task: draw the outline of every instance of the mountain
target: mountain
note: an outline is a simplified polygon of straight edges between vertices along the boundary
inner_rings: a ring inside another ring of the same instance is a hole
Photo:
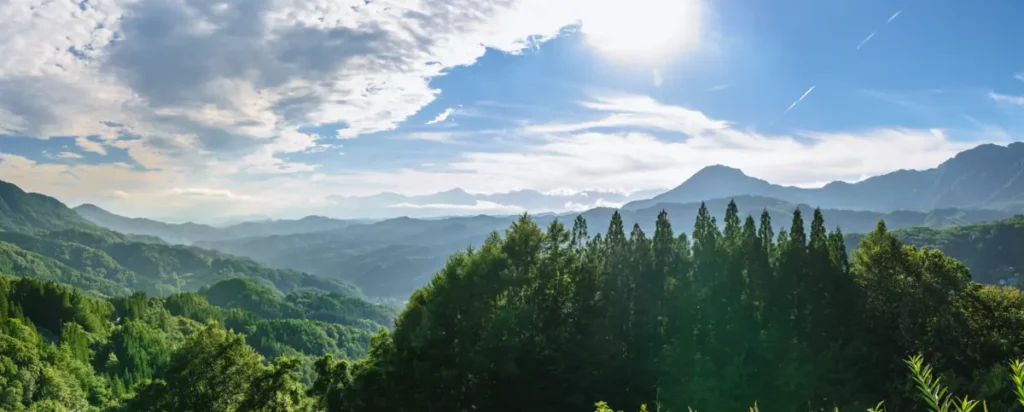
[[[397,218],[364,225],[353,225],[342,229],[312,233],[250,238],[222,241],[197,242],[197,246],[219,250],[236,255],[247,256],[272,266],[285,267],[354,283],[370,296],[404,299],[414,290],[426,283],[445,262],[450,254],[471,245],[480,245],[490,232],[505,230],[517,216],[478,216],[440,219]],[[893,228],[916,226],[944,227],[1006,218],[1012,215],[1002,211],[945,209],[928,212],[901,211],[890,213],[825,209],[823,213],[830,227],[840,227],[847,233],[871,231],[882,218]],[[622,210],[622,217],[627,226],[638,224],[646,233],[653,233],[653,226],[659,212],[666,209],[677,231],[691,232],[700,203],[665,203],[638,210]],[[772,217],[776,227],[788,226],[794,209],[799,207],[808,226],[814,209],[806,204],[798,205],[773,198],[757,196],[740,196],[735,198],[742,217],[750,214],[756,216],[766,209]],[[533,219],[543,228],[556,218],[567,226],[579,214],[593,225],[608,222],[616,208],[596,208],[580,213],[534,215]],[[721,223],[730,198],[707,201],[708,209]],[[602,232],[605,228],[590,226],[590,235]]]
[[[69,209],[61,202],[51,197],[34,193],[27,193],[17,186],[8,182],[0,181],[0,229],[12,231],[41,232],[52,230],[73,229],[92,230],[99,229]]]
[[[124,235],[93,224],[57,200],[41,194],[26,193],[15,185],[0,181],[0,272],[18,276],[26,276],[68,284],[99,295],[123,295],[137,290],[152,295],[166,295],[171,293],[196,290],[224,279],[239,277],[249,279],[283,294],[303,290],[318,290],[362,297],[362,291],[350,283],[337,279],[328,279],[288,269],[273,268],[250,259],[192,247],[170,245],[148,237]],[[260,234],[268,232],[242,227],[239,232]],[[140,220],[149,227],[163,227],[161,222]],[[308,228],[321,223],[314,219],[300,224]],[[86,207],[89,213],[102,209]]]
[[[202,240],[222,240],[258,236],[264,236],[311,232],[343,228],[359,221],[333,219],[321,216],[310,216],[293,220],[268,220],[244,222],[221,228],[203,224],[190,223],[174,224],[143,218],[131,218],[118,215],[91,204],[83,204],[73,209],[78,215],[95,224],[121,233],[137,235],[155,236],[172,243],[187,244]]]
[[[73,209],[78,215],[95,224],[122,233],[155,236],[172,243],[190,243],[188,239],[202,239],[223,238],[218,235],[218,229],[208,225],[191,223],[177,224],[172,224],[144,218],[129,218],[111,213],[95,205],[89,204],[78,205]]]
[[[1005,146],[986,144],[960,153],[935,168],[926,170],[902,170],[870,178],[857,183],[833,182],[819,188],[808,189],[777,185],[746,175],[740,170],[719,165],[706,167],[675,188],[649,199],[627,203],[623,208],[629,210],[643,209],[661,203],[685,203],[732,196],[749,195],[772,197],[794,203],[804,203],[824,208],[889,212],[898,210],[927,211],[950,208],[1019,211],[1024,210],[1024,143],[1016,142]]]

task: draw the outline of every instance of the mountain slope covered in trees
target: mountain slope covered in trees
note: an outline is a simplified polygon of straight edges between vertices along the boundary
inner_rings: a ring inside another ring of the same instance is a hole
[[[353,359],[365,356],[372,336],[391,321],[393,310],[341,295],[320,292],[291,294],[282,299],[270,290],[243,279],[226,280],[196,293],[180,293],[161,298],[148,298],[142,293],[107,299],[90,297],[63,285],[31,278],[0,277],[0,411],[40,410],[223,410],[225,397],[260,406],[249,410],[285,410],[272,406],[277,391],[299,391],[293,394],[305,399],[301,388],[315,380],[315,359],[324,356]],[[227,291],[246,301],[244,305],[222,302]],[[149,404],[170,398],[184,399],[170,403]],[[240,335],[224,330],[216,324],[247,334]],[[161,392],[170,386],[176,393]]]
[[[650,199],[630,202],[623,209],[634,210],[653,206],[660,203],[687,203],[743,195],[753,195],[771,197],[795,203],[804,203],[823,208],[888,212],[900,210],[927,211],[950,208],[991,209],[1013,212],[1024,211],[1024,143],[1015,142],[1005,146],[986,144],[962,152],[933,169],[923,170],[902,170],[870,178],[856,183],[832,182],[820,188],[810,189],[782,186],[745,175],[741,170],[722,166],[711,166],[700,171],[678,187]]]
[[[87,291],[107,296],[121,295],[140,290],[151,295],[164,295],[175,292],[194,291],[223,279],[243,276],[283,293],[309,289],[340,293],[350,296],[363,296],[358,287],[339,279],[328,279],[286,269],[272,268],[249,259],[192,247],[170,245],[151,239],[139,242],[139,237],[120,234],[90,223],[55,199],[40,194],[28,193],[11,184],[0,182],[0,270],[19,276],[29,276],[69,284]]]
[[[652,410],[740,410],[756,403],[761,410],[864,410],[882,400],[890,411],[927,411],[903,363],[909,355],[921,353],[952,393],[984,398],[990,411],[1020,411],[1006,361],[1024,356],[1024,294],[1018,289],[974,284],[967,266],[937,251],[904,246],[881,222],[849,255],[841,231],[827,231],[823,213],[815,210],[806,219],[799,210],[780,225],[767,213],[742,219],[737,205],[729,203],[720,224],[704,204],[698,208],[692,235],[676,234],[667,213],[658,214],[651,237],[637,224],[630,231],[619,213],[612,214],[608,228],[595,236],[582,215],[568,228],[555,220],[542,227],[523,215],[502,234],[491,234],[481,246],[453,254],[429,284],[415,292],[389,332],[370,333],[390,324],[393,312],[344,295],[301,291],[283,296],[246,279],[228,279],[192,292],[152,298],[137,294],[101,300],[37,279],[0,277],[0,406],[3,410],[244,411],[593,411],[597,401],[632,410],[645,403]]]
[[[30,232],[39,232],[68,229],[93,230],[98,228],[81,217],[58,200],[41,194],[27,193],[16,185],[0,180],[0,230]]]
[[[1024,215],[1018,215],[1008,219],[986,223],[973,224],[941,229],[918,227],[907,228],[893,231],[893,235],[907,244],[925,248],[941,250],[945,254],[962,262],[971,268],[974,280],[985,283],[1016,284],[1024,281],[1021,275],[1024,271]],[[847,237],[849,243],[856,245],[864,235],[855,234]]]
[[[474,216],[431,220],[404,218],[392,219],[365,225],[355,225],[339,230],[283,236],[259,237],[217,242],[199,242],[200,246],[249,257],[270,265],[291,268],[319,275],[353,282],[371,296],[383,296],[402,299],[427,282],[435,269],[443,265],[450,254],[471,245],[479,245],[491,231],[501,230],[514,221],[516,217]],[[959,224],[988,221],[1008,217],[1008,213],[996,211],[951,209],[922,212],[905,211],[886,213],[826,209],[821,212],[834,228],[839,226],[847,233],[872,231],[878,220],[883,219],[894,228],[917,226],[947,227]],[[626,225],[638,224],[647,232],[653,231],[653,222],[663,209],[683,223],[682,227],[689,231],[701,203],[678,204],[668,203],[645,209],[619,212]],[[735,198],[741,215],[757,215],[766,210],[775,218],[788,216],[798,207],[805,216],[810,216],[813,208],[764,197],[741,196]],[[608,208],[599,208],[580,213],[587,221],[607,221],[616,210]],[[716,199],[706,203],[720,221],[730,199]],[[546,225],[555,219],[572,219],[576,214],[535,217],[537,224]]]

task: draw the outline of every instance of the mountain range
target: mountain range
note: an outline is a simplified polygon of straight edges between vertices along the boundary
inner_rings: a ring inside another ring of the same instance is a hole
[[[743,195],[752,195],[770,197],[793,203],[801,203],[826,208],[888,212],[899,210],[926,211],[948,208],[1005,210],[1011,212],[1024,211],[1024,143],[1016,142],[1005,146],[986,144],[962,152],[933,169],[921,170],[902,170],[870,178],[856,183],[832,182],[820,188],[801,188],[778,185],[746,175],[741,170],[719,165],[704,168],[677,187],[649,199],[630,202],[622,207],[628,210],[636,210],[662,203],[683,203]]]
[[[78,215],[95,224],[121,233],[155,236],[172,243],[187,244],[203,240],[221,240],[260,236],[280,235],[338,229],[354,224],[368,222],[365,220],[345,220],[333,219],[321,216],[309,216],[299,219],[264,220],[239,223],[224,227],[193,223],[167,223],[145,218],[130,218],[111,213],[95,205],[83,204],[73,209]]]
[[[233,256],[217,251],[188,246],[170,245],[148,235],[147,230],[128,230],[130,236],[91,223],[58,200],[41,194],[27,193],[15,185],[0,181],[0,273],[64,283],[94,294],[107,296],[124,295],[139,291],[155,296],[187,291],[194,291],[223,280],[238,277],[246,278],[282,294],[305,290],[336,292],[346,296],[363,297],[362,292],[352,284],[338,279],[329,279],[291,270],[270,267],[248,258]]]
[[[658,212],[667,211],[678,232],[689,232],[702,201],[721,222],[728,201],[735,200],[742,216],[769,212],[777,228],[788,226],[793,210],[799,209],[808,221],[815,207],[821,207],[828,225],[849,234],[871,231],[879,220],[885,220],[890,228],[927,227],[939,229],[1010,218],[1024,199],[1024,185],[1020,176],[1024,167],[1024,144],[1016,143],[1006,146],[984,145],[961,153],[933,169],[917,171],[902,170],[853,183],[834,182],[816,190],[776,185],[725,166],[710,166],[700,171],[675,188],[647,199],[629,202],[620,209],[624,222],[651,233]],[[377,221],[332,219],[317,215],[295,220],[249,222],[221,228],[194,224],[169,224],[146,219],[128,219],[89,205],[82,205],[75,210],[91,222],[125,233],[150,236],[252,258],[267,265],[287,268],[354,283],[371,296],[402,299],[429,279],[452,252],[481,242],[490,232],[503,230],[517,218],[513,213],[435,218],[400,217]],[[458,189],[427,196],[383,194],[367,198],[382,205],[405,204],[410,211],[426,205],[464,205],[483,201],[495,203],[532,198],[542,205],[552,197],[529,190],[499,195],[475,195]],[[557,219],[568,225],[579,214],[589,222],[591,235],[601,232],[617,208],[597,207],[578,212],[534,214],[533,219],[543,226]],[[592,192],[578,195],[576,200],[609,194]]]
[[[490,232],[503,231],[518,217],[480,215],[435,219],[395,218],[367,224],[357,224],[334,230],[297,234],[197,242],[196,246],[252,258],[268,265],[289,268],[330,278],[342,279],[357,285],[369,296],[402,299],[427,282],[453,252],[481,243]],[[880,219],[886,221],[891,228],[922,226],[941,228],[1007,218],[1010,214],[1002,211],[955,209],[942,209],[929,212],[903,211],[888,213],[831,209],[823,209],[823,214],[829,227],[840,227],[846,234],[871,231]],[[776,228],[789,227],[794,209],[799,209],[808,228],[813,214],[813,207],[760,196],[738,196],[734,198],[712,199],[705,204],[719,222],[723,221],[727,203],[735,201],[742,217],[768,211]],[[653,233],[656,217],[663,210],[667,212],[677,233],[691,233],[701,202],[689,203],[664,203],[638,210],[620,210],[624,223],[629,227],[635,224],[648,233]],[[590,236],[602,233],[616,208],[596,208],[579,213],[533,216],[534,221],[544,228],[556,219],[569,227],[577,215],[583,216],[588,223]]]
[[[489,233],[506,229],[517,217],[513,213],[429,218],[401,217],[376,221],[308,216],[302,219],[253,221],[220,227],[192,223],[172,224],[144,218],[127,218],[88,204],[70,210],[57,200],[43,195],[25,193],[12,184],[0,183],[0,229],[71,243],[86,236],[60,234],[69,231],[95,232],[100,226],[126,235],[103,242],[85,242],[85,246],[111,255],[110,244],[149,244],[154,253],[199,255],[201,261],[232,255],[245,256],[263,264],[298,271],[265,279],[279,287],[292,288],[292,281],[279,285],[279,277],[293,278],[303,272],[344,284],[353,283],[369,296],[403,299],[431,277],[452,252],[481,243]],[[835,182],[814,190],[772,184],[723,165],[703,169],[672,190],[625,204],[622,208],[596,207],[577,212],[533,214],[533,219],[544,227],[556,219],[567,225],[579,214],[590,223],[590,234],[599,234],[617,209],[628,226],[635,224],[650,233],[660,211],[667,211],[678,232],[689,232],[702,201],[721,223],[728,202],[735,200],[742,216],[769,212],[777,228],[788,227],[793,211],[799,209],[808,221],[815,207],[820,207],[829,227],[839,227],[847,234],[871,231],[878,220],[885,220],[890,228],[926,227],[940,229],[1010,218],[1024,201],[1024,185],[1020,176],[1024,167],[1024,144],[1016,143],[1006,146],[984,145],[961,153],[931,170],[899,171],[853,183]],[[623,199],[600,191],[560,197],[529,191],[482,195],[455,190],[425,196],[381,195],[359,199],[394,205],[405,204],[410,211],[426,205],[460,205],[534,200],[532,204],[550,205],[553,199]],[[172,290],[182,286],[165,283],[189,278],[160,269],[161,276],[149,282],[149,290]],[[10,235],[2,239],[35,254],[39,240],[29,241]],[[220,276],[202,269],[204,276],[184,287],[191,289]],[[195,247],[158,245],[161,240]]]

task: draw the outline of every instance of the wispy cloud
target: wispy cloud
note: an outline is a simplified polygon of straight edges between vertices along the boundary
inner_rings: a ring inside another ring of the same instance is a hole
[[[408,133],[399,137],[405,140],[415,140],[436,142],[443,143],[455,143],[457,138],[463,135],[465,133],[451,131],[453,132],[420,132]]]
[[[78,147],[85,151],[96,153],[102,155],[106,155],[107,153],[105,147],[101,143],[91,140],[84,136],[80,136],[75,139],[75,142]]]
[[[997,102],[1011,104],[1015,105],[1024,106],[1024,96],[1008,95],[998,93],[994,92],[989,93],[990,98]]]
[[[80,159],[83,157],[82,156],[76,153],[70,152],[60,152],[56,157],[63,159]]]
[[[890,23],[900,15],[902,11],[901,10],[896,12],[887,20],[886,24]]]
[[[661,73],[659,69],[656,68],[652,70],[652,73],[653,83],[656,87],[660,87],[663,83],[663,78]]]
[[[795,101],[784,111],[784,114],[789,112],[791,110],[814,90],[816,86],[813,85],[806,91]]]
[[[1017,73],[1014,77],[1019,80],[1022,81],[1024,81],[1024,72],[1020,72],[1022,73]]]
[[[734,84],[730,83],[725,83],[727,84],[721,84],[713,86],[707,89],[708,92],[715,92],[723,90],[730,88]]]
[[[705,132],[728,128],[728,122],[711,119],[701,112],[678,106],[667,105],[648,96],[626,95],[609,95],[607,96],[595,96],[592,100],[581,102],[580,105],[588,109],[605,114],[600,118],[582,121],[557,122],[525,126],[523,132],[531,134],[553,134],[604,129],[636,128],[649,130],[654,129],[672,131],[690,135],[699,135]]]
[[[453,114],[454,110],[451,108],[447,108],[436,116],[435,118],[425,123],[428,125],[430,125],[442,122],[446,120]]]
[[[452,204],[442,203],[428,204],[400,203],[388,206],[391,208],[404,209],[435,209],[461,211],[473,211],[497,213],[507,212],[512,213],[518,213],[524,211],[522,207],[514,205],[509,205],[488,201],[478,200],[473,204]]]
[[[864,39],[857,45],[856,50],[859,50],[866,44],[875,36],[876,32],[872,32]]]

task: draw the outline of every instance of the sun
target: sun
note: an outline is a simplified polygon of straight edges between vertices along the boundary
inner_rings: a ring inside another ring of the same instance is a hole
[[[586,3],[581,20],[581,30],[587,43],[606,56],[627,62],[646,65],[661,63],[695,46],[698,42],[700,33],[701,13],[700,0],[591,0]]]

